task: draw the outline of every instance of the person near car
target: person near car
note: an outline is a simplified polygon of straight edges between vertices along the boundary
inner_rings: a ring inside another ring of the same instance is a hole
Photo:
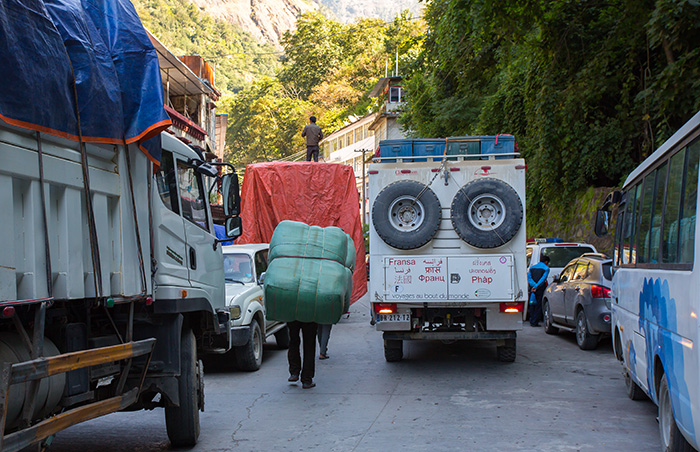
[[[307,322],[293,321],[288,323],[290,339],[288,353],[288,359],[290,376],[287,381],[295,382],[301,379],[303,389],[307,389],[315,387],[313,380],[315,371],[316,335],[317,337],[318,324],[314,322]],[[300,346],[303,340],[303,365],[300,351]],[[303,338],[300,338],[300,333]]]
[[[527,275],[530,293],[535,295],[535,303],[531,305],[532,311],[530,315],[530,325],[536,327],[542,319],[542,301],[543,295],[547,286],[547,278],[550,271],[548,264],[550,260],[548,256],[542,255],[539,263],[532,266]]]
[[[332,324],[319,324],[318,329],[319,355],[319,359],[323,360],[329,358],[329,355],[327,353],[327,348],[330,336],[330,333],[332,328]]]
[[[302,137],[306,137],[307,152],[306,155],[306,161],[311,161],[312,159],[316,162],[318,162],[319,150],[319,143],[323,138],[323,133],[321,128],[316,123],[316,117],[314,116],[309,117],[310,123],[303,128]]]

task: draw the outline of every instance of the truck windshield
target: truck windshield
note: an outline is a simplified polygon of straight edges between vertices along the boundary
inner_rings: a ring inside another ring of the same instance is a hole
[[[595,252],[592,247],[584,246],[571,246],[567,247],[549,247],[542,249],[542,255],[550,257],[549,267],[565,267],[571,260],[581,256],[582,254]]]
[[[250,256],[246,254],[224,254],[224,264],[225,278],[227,282],[238,282],[245,283],[254,282],[255,278],[252,269],[252,260]]]

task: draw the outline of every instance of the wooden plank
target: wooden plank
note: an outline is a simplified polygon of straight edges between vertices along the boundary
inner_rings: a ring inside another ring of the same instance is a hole
[[[10,385],[38,379],[73,370],[135,357],[144,355],[152,352],[156,339],[150,338],[144,340],[111,346],[68,353],[51,357],[44,357],[12,365],[12,375]]]
[[[36,443],[73,425],[83,422],[114,412],[122,410],[134,403],[137,399],[139,392],[139,388],[134,388],[120,396],[115,397],[73,409],[52,417],[29,428],[5,436],[2,443],[4,452],[14,452],[19,451],[28,446]]]

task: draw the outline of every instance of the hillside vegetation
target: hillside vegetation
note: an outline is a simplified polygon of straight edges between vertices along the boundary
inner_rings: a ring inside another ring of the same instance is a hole
[[[486,2],[475,0],[434,0],[427,3],[426,18],[428,31],[421,54],[412,62],[407,83],[409,103],[402,122],[419,137],[508,133],[515,134],[528,164],[528,228],[531,234],[546,230],[553,217],[575,217],[572,201],[591,187],[618,186],[630,171],[700,109],[700,3],[696,0],[612,0],[604,3],[545,0]]]
[[[300,134],[310,115],[316,115],[326,135],[339,128],[350,115],[363,116],[374,108],[373,100],[368,97],[368,92],[384,72],[387,61],[393,67],[392,57],[397,47],[408,52],[419,44],[417,38],[422,32],[420,24],[406,12],[389,24],[377,19],[361,19],[351,24],[344,24],[313,12],[304,14],[298,19],[296,31],[285,33],[282,42],[285,50],[281,68],[276,77],[262,77],[230,99],[226,106],[229,116],[227,140],[229,147],[228,159],[237,165],[282,158],[306,149]]]
[[[132,0],[144,26],[176,55],[200,55],[215,66],[216,87],[225,94],[239,91],[261,76],[273,76],[279,67],[279,53],[269,44],[262,44],[247,33],[225,21],[215,19],[203,12],[189,0]]]

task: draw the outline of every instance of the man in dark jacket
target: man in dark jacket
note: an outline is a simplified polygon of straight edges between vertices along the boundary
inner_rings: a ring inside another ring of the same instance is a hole
[[[548,256],[542,255],[538,264],[532,266],[528,272],[528,282],[530,289],[530,294],[535,296],[535,303],[530,305],[530,322],[531,326],[536,327],[542,319],[542,300],[544,292],[547,286],[547,279],[550,271],[548,264],[550,260]]]
[[[321,128],[316,123],[316,117],[314,116],[309,117],[311,123],[305,126],[302,132],[302,137],[306,137],[307,150],[306,157],[306,161],[312,161],[312,157],[315,162],[318,162],[319,148],[319,143],[323,138],[323,133]]]

